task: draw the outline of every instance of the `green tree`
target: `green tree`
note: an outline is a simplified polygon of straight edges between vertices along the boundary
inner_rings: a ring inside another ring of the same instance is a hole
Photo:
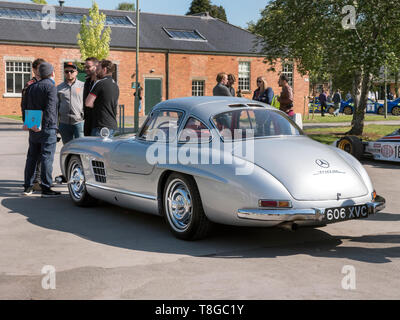
[[[262,36],[260,43],[266,56],[266,61],[273,66],[282,59],[294,59],[298,64],[299,70],[303,73],[339,75],[347,74],[351,80],[355,106],[352,127],[349,134],[361,135],[363,131],[368,92],[372,84],[373,77],[378,74],[381,67],[389,63],[396,63],[400,58],[400,8],[395,0],[377,0],[373,1],[363,0],[354,1],[344,0],[272,0],[262,12],[261,18],[254,27],[256,33]],[[354,5],[354,12],[349,9],[348,4]],[[355,24],[351,23],[354,17]]]
[[[227,18],[225,10],[223,7],[224,6],[220,6],[212,5],[209,13],[212,17],[220,19],[226,22],[227,22]]]
[[[47,4],[47,1],[45,0],[32,0],[30,1],[36,4]]]
[[[188,12],[185,14],[187,15],[198,14],[196,13],[210,12],[211,10],[211,4],[210,0],[193,0],[191,3],[191,5]]]
[[[79,33],[77,36],[77,41],[80,48],[81,55],[81,59],[84,60],[88,57],[95,57],[100,60],[107,58],[109,53],[111,37],[111,28],[109,27],[105,28],[106,15],[99,12],[99,8],[96,2],[93,2],[92,8],[89,11],[89,20],[85,15],[81,21],[81,28]]]
[[[135,4],[132,2],[121,2],[123,3],[119,3],[118,8],[117,6],[116,10],[131,11],[135,11]]]
[[[193,0],[189,9],[189,11],[185,15],[189,15],[201,13],[208,12],[212,17],[220,19],[227,22],[227,18],[225,10],[222,6],[213,5],[210,0]]]

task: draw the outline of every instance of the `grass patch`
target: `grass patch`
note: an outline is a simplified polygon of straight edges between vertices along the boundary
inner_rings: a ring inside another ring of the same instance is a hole
[[[6,118],[16,120],[18,120],[22,122],[22,116],[18,115],[0,115],[1,118]]]
[[[324,118],[319,114],[315,114],[313,120],[312,118],[312,114],[308,115],[304,121],[303,119],[303,123],[325,123],[346,122],[351,122],[353,118],[353,115],[340,115],[336,117],[332,115],[328,114],[326,114]],[[395,116],[389,115],[385,120],[384,116],[378,115],[368,115],[368,113],[365,117],[365,121],[400,121],[400,117],[399,116]]]
[[[324,128],[320,128],[304,129],[304,132],[311,138],[322,143],[328,144],[332,144],[336,140],[346,135],[344,134],[352,128],[349,125],[344,127]],[[363,135],[359,137],[366,141],[372,141],[376,140],[393,132],[398,129],[399,129],[399,125],[369,125],[364,127]]]

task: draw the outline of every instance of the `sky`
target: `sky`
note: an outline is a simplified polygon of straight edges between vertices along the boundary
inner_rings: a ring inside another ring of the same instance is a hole
[[[265,7],[269,0],[211,0],[212,4],[224,7],[227,15],[228,22],[239,27],[246,28],[248,22],[252,21],[256,22],[260,17],[260,11],[265,8]],[[139,5],[143,13],[144,12],[181,15],[185,15],[191,5],[192,0],[139,0]],[[118,0],[114,1],[108,0],[96,0],[101,10],[102,9],[115,9],[120,2],[127,2],[134,1],[136,4],[136,0]],[[92,4],[92,0],[65,0],[65,6],[80,7],[84,7],[89,8]],[[47,0],[47,4],[58,4],[58,0]],[[27,0],[9,0],[13,2],[31,2]]]

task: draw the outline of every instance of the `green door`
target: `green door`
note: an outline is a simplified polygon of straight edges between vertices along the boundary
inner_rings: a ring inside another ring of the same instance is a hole
[[[161,102],[162,96],[162,80],[158,78],[148,78],[146,79],[145,80],[145,87],[144,85],[145,98],[144,102],[145,104],[145,114],[149,114],[154,106],[160,102]]]

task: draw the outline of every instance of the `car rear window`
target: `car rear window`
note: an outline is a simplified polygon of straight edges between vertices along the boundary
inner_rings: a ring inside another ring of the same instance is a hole
[[[242,109],[219,114],[213,117],[213,121],[222,138],[225,140],[238,140],[250,138],[268,137],[275,136],[295,136],[302,135],[301,129],[289,118],[274,110],[266,109]]]

